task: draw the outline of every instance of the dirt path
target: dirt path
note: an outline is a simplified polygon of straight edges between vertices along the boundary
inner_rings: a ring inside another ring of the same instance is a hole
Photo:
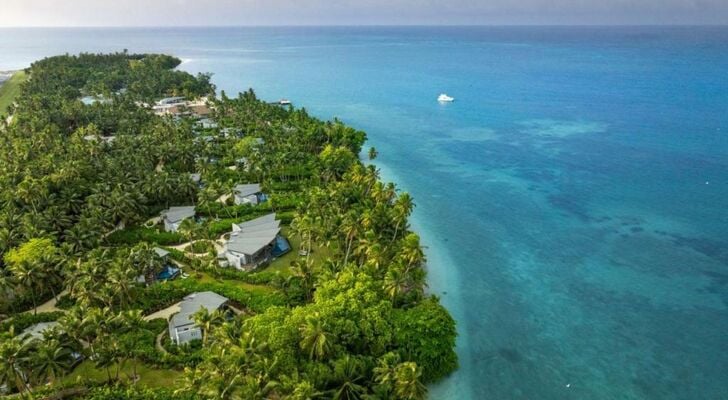
[[[165,334],[167,334],[166,330],[157,335],[157,336],[155,340],[155,347],[161,352],[165,354],[169,353],[168,352],[164,347],[162,344],[162,341]]]
[[[56,307],[57,299],[67,294],[69,290],[65,289],[55,297],[35,308],[30,310],[26,311],[26,313],[43,313],[47,312],[64,311]]]
[[[144,320],[149,321],[154,319],[161,318],[165,320],[169,320],[172,315],[180,311],[180,302],[178,302],[169,307],[158,311],[148,315],[144,317]]]

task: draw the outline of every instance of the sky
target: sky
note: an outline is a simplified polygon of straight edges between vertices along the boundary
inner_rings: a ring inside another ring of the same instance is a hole
[[[0,27],[17,26],[209,26],[238,25],[511,25],[638,24],[728,24],[728,0],[0,0]]]

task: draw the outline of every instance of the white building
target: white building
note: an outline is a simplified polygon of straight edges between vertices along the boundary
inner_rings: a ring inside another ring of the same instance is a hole
[[[280,221],[275,219],[275,214],[270,214],[259,218],[239,224],[233,224],[230,237],[218,255],[221,264],[225,266],[232,266],[241,270],[252,270],[270,262],[273,258],[287,251],[290,247],[287,242],[280,234]]]
[[[187,343],[193,340],[201,340],[203,335],[202,329],[194,323],[193,315],[202,308],[204,308],[211,312],[221,309],[226,305],[229,299],[214,292],[207,291],[205,292],[199,292],[188,295],[180,304],[180,311],[171,317],[168,324],[168,330],[170,339],[175,343],[179,345]]]
[[[249,204],[256,205],[266,200],[266,198],[262,191],[260,184],[244,184],[236,185],[233,190],[234,201],[236,205]]]
[[[164,227],[165,231],[170,232],[176,232],[183,221],[188,218],[193,218],[195,215],[195,206],[182,206],[180,207],[172,207],[166,210],[161,213],[161,217],[164,223]]]

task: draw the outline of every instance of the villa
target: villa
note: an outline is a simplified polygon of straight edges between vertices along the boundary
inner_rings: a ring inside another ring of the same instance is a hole
[[[240,184],[235,186],[233,190],[234,201],[235,205],[248,204],[256,205],[267,200],[266,196],[262,192],[260,184]]]
[[[290,246],[287,240],[281,235],[280,221],[276,219],[275,214],[271,214],[239,224],[232,224],[232,232],[229,238],[218,255],[219,262],[223,266],[232,266],[240,270],[249,271],[270,263],[273,259],[290,251]]]
[[[178,345],[186,344],[194,340],[201,340],[203,335],[202,328],[196,325],[194,321],[193,315],[202,308],[204,308],[211,312],[225,308],[228,302],[228,298],[209,291],[204,292],[199,292],[188,295],[179,305],[179,311],[171,317],[168,323],[168,330],[170,339]]]
[[[164,223],[164,230],[167,232],[176,232],[181,224],[185,219],[192,218],[195,216],[195,206],[182,206],[180,207],[172,207],[168,209],[163,211],[160,215]]]

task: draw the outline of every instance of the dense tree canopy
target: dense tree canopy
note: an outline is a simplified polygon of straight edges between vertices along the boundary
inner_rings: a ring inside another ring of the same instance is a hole
[[[0,385],[28,394],[48,383],[54,384],[72,369],[66,354],[71,350],[85,353],[88,363],[106,376],[106,382],[124,382],[124,371],[136,383],[138,364],[182,372],[175,392],[125,388],[102,388],[85,391],[88,398],[170,398],[174,396],[246,399],[265,398],[422,399],[426,392],[425,384],[441,378],[456,368],[454,321],[436,298],[425,294],[425,257],[418,238],[406,222],[414,207],[411,197],[380,181],[377,170],[358,161],[367,135],[336,120],[323,122],[301,109],[262,102],[251,90],[232,99],[223,92],[215,97],[209,74],[194,76],[175,69],[180,60],[164,55],[123,54],[58,56],[33,63],[13,113],[13,121],[0,127],[0,290],[0,313],[8,314],[10,327],[23,321],[22,313],[63,292],[57,306],[67,310],[59,322],[64,335],[28,345],[9,330],[0,349]],[[280,271],[246,273],[216,267],[215,241],[230,230],[231,223],[244,221],[275,211],[289,234],[300,239],[301,256]],[[155,340],[165,322],[144,321],[142,317],[178,301],[190,292],[211,290],[228,297],[240,312],[236,316],[202,310],[193,317],[203,329],[203,340],[191,348],[169,348],[162,352]],[[194,116],[158,117],[148,105],[167,96],[208,97],[213,126],[204,126]],[[175,263],[195,276],[157,285],[153,280],[164,264],[153,248],[189,242],[194,254],[167,247]],[[194,204],[201,221],[187,220],[177,233],[159,232],[155,218],[164,207]],[[218,202],[231,194],[234,184],[260,182],[270,200],[255,206]],[[88,105],[78,99],[86,95],[96,99]],[[190,179],[193,173],[201,175],[201,186]],[[22,371],[40,371],[32,378]]]

